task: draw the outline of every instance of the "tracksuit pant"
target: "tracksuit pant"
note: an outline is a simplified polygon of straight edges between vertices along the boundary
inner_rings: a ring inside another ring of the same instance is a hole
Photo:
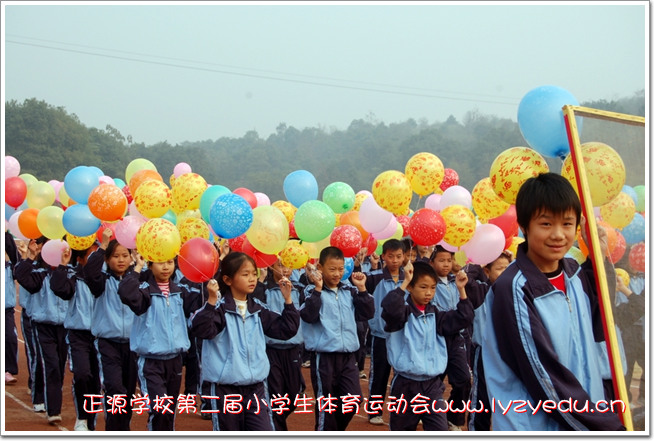
[[[182,355],[178,354],[172,358],[163,360],[139,356],[137,361],[139,379],[143,396],[148,396],[150,401],[148,422],[147,427],[149,431],[173,431],[175,426],[176,406],[178,396],[180,392],[182,379]]]
[[[449,399],[452,403],[450,408],[457,409],[464,409],[470,396],[471,386],[471,375],[468,363],[468,347],[470,343],[466,337],[460,334],[450,336],[446,336],[446,341],[448,353],[448,361],[445,373],[452,388]],[[465,423],[465,412],[447,412],[447,420],[457,426],[463,426]]]
[[[391,366],[388,361],[387,354],[386,339],[372,335],[371,360],[369,382],[369,400],[374,396],[376,401],[378,399],[385,400],[391,370]],[[382,411],[371,410],[368,414],[369,419],[375,416],[382,416]]]
[[[282,397],[286,394],[290,401],[288,409],[281,412],[272,412],[273,423],[276,431],[287,431],[286,418],[294,411],[296,396],[302,393],[306,387],[304,379],[301,371],[302,357],[301,350],[299,344],[285,349],[267,347],[266,350],[270,365],[270,372],[267,380],[268,386],[268,392],[270,397]]]
[[[13,375],[18,375],[18,340],[14,314],[16,309],[12,307],[10,308],[5,308],[5,371]]]
[[[97,338],[95,342],[99,360],[100,372],[100,377],[105,397],[105,431],[129,431],[132,414],[131,398],[135,393],[137,381],[137,355],[131,351],[129,342],[118,342],[103,338]]]
[[[87,421],[87,425],[90,430],[95,430],[97,413],[89,413],[84,409],[90,409],[90,406],[85,406],[85,402],[88,398],[87,395],[100,395],[101,388],[97,353],[95,346],[95,338],[89,330],[81,330],[69,329],[67,332],[67,341],[69,349],[70,370],[73,374],[72,390],[77,419]]]
[[[42,358],[44,384],[45,388],[45,405],[48,416],[60,415],[62,406],[63,382],[66,362],[68,351],[66,340],[66,331],[63,324],[50,324],[38,322],[33,322],[38,348]]]
[[[210,395],[216,398],[209,400],[214,431],[274,431],[268,392],[265,381],[250,385],[240,386],[210,383]]]
[[[357,321],[357,335],[359,343],[359,349],[356,356],[357,364],[359,371],[363,371],[365,367],[366,351],[366,337],[368,333],[369,327],[368,320],[364,321]]]
[[[442,398],[445,388],[441,376],[422,381],[417,381],[395,374],[391,387],[391,396],[395,397],[396,410],[390,413],[390,431],[415,431],[421,419],[424,431],[447,431],[448,427],[446,414],[447,404]],[[399,397],[404,397],[404,402]],[[417,396],[421,397],[413,401]]]
[[[490,403],[487,390],[483,367],[483,362],[481,352],[481,346],[475,345],[474,349],[473,364],[473,382],[471,394],[471,409],[485,409],[490,409]],[[483,411],[481,412],[471,412],[468,423],[469,431],[491,431],[492,413]]]
[[[43,364],[41,355],[36,342],[36,336],[31,319],[23,309],[21,316],[21,324],[23,336],[25,340],[25,349],[29,370],[28,386],[31,390],[31,399],[33,405],[44,404],[45,398],[45,391],[43,373]]]

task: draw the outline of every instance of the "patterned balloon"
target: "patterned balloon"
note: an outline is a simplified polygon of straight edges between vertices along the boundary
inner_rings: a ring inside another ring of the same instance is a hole
[[[452,205],[445,208],[440,212],[446,225],[446,230],[442,240],[453,246],[459,247],[471,239],[476,231],[476,223],[474,215],[471,210],[460,205]]]
[[[626,241],[624,237],[620,232],[616,230],[616,244],[610,254],[610,258],[612,263],[617,263],[624,256],[626,249]]]
[[[299,241],[295,240],[289,240],[286,244],[284,248],[279,254],[282,264],[287,267],[293,269],[299,269],[305,266],[309,259],[309,252],[303,247]]]
[[[181,220],[177,219],[177,227],[179,231],[182,245],[191,239],[196,238],[210,239],[210,233],[209,226],[201,219],[194,217],[186,217]]]
[[[607,203],[617,196],[621,192],[626,180],[626,173],[624,164],[618,153],[612,147],[600,142],[589,142],[581,145],[581,149],[593,206],[601,206]],[[561,174],[572,183],[574,189],[577,193],[577,183],[572,162],[571,155],[568,155],[563,163]]]
[[[199,209],[202,195],[204,193],[208,186],[204,178],[198,174],[191,172],[182,175],[175,179],[172,189],[172,194],[181,211],[192,209]]]
[[[169,221],[159,218],[151,219],[141,226],[136,236],[136,244],[137,250],[143,257],[146,261],[157,262],[165,262],[172,259],[178,254],[181,247],[181,238],[178,229]]]
[[[493,189],[490,177],[487,177],[482,179],[476,184],[471,193],[472,199],[472,206],[475,212],[480,219],[490,219],[500,216],[508,210],[510,204],[499,198]]]
[[[264,205],[253,209],[253,220],[251,226],[246,232],[246,236],[249,241],[256,249],[265,254],[276,254],[283,250],[289,238],[289,224],[281,210],[271,205]]]
[[[439,186],[434,193],[441,194],[448,188],[454,185],[459,185],[459,177],[457,172],[453,169],[449,168],[444,168],[444,176],[442,181]]]
[[[360,192],[355,195],[355,202],[352,208],[352,210],[357,211],[359,210],[364,200],[371,196],[372,195],[368,192],[364,193]]]
[[[645,242],[640,242],[639,244],[633,245],[629,253],[629,264],[635,271],[645,273]]]
[[[416,211],[410,219],[408,230],[408,234],[416,245],[427,246],[435,245],[443,239],[446,231],[446,226],[445,221],[439,212],[428,208],[423,208]]]
[[[139,213],[148,218],[157,218],[163,216],[171,207],[172,197],[170,189],[164,182],[156,180],[149,180],[142,183],[134,195],[134,203]]]
[[[621,278],[624,285],[628,287],[630,282],[630,277],[628,273],[624,269],[620,268],[615,268],[616,275]]]
[[[409,181],[414,192],[420,196],[424,196],[433,192],[437,189],[442,182],[444,177],[444,169],[442,161],[436,155],[426,152],[422,152],[411,157],[407,162],[405,168],[405,176]]]
[[[600,207],[600,213],[603,220],[613,227],[621,229],[630,224],[634,217],[636,210],[636,205],[632,198],[627,194],[621,191],[615,198]]]
[[[368,239],[370,233],[364,229],[361,223],[360,216],[359,212],[354,210],[341,214],[340,219],[340,225],[351,225],[357,228],[361,234],[364,242]]]
[[[549,167],[545,159],[536,151],[527,147],[512,147],[502,152],[496,157],[491,166],[489,175],[493,189],[500,199],[509,204],[515,204],[517,194],[521,186],[527,179],[549,171]]]
[[[278,200],[271,204],[273,206],[281,210],[284,215],[289,223],[293,220],[295,215],[297,211],[297,208],[287,201],[282,200]]]
[[[247,201],[242,197],[233,193],[228,193],[219,196],[214,202],[210,212],[211,227],[216,234],[222,238],[231,239],[245,233],[251,226],[253,219],[253,210]]]
[[[66,241],[72,250],[85,250],[92,246],[96,239],[96,233],[90,235],[82,237],[69,234],[66,235]]]
[[[88,198],[88,205],[91,212],[94,216],[103,221],[112,222],[121,219],[126,213],[128,206],[127,198],[121,189],[114,185],[102,184],[94,188],[91,192]]]
[[[351,225],[342,225],[334,229],[330,237],[330,245],[339,248],[343,253],[345,257],[353,257],[358,253],[362,246],[362,239],[361,234],[357,228]]]
[[[375,200],[379,206],[392,213],[398,215],[404,215],[408,213],[413,192],[409,181],[403,173],[393,170],[388,170],[378,175],[374,181],[372,187],[372,193]]]
[[[134,173],[129,182],[129,187],[130,191],[134,194],[136,193],[140,185],[146,181],[151,180],[155,180],[163,182],[163,178],[157,171],[148,169],[144,169],[138,171]]]

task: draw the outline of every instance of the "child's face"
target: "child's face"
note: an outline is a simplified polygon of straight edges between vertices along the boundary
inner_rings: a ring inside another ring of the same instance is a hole
[[[494,283],[501,274],[508,266],[510,262],[505,256],[501,256],[486,267],[484,267],[484,271],[489,280],[491,284]]]
[[[404,262],[405,252],[401,249],[396,250],[388,250],[382,254],[382,258],[389,272],[394,273],[398,272],[400,267]]]
[[[175,264],[173,259],[163,262],[150,262],[149,266],[157,282],[162,283],[168,282],[170,278],[174,273],[175,269]]]
[[[229,276],[223,276],[223,281],[229,286],[233,296],[240,299],[253,292],[257,285],[257,279],[258,279],[256,267],[247,259],[236,272],[234,276],[230,278]]]
[[[272,267],[273,272],[274,276],[274,280],[277,281],[284,277],[288,278],[292,275],[292,270],[281,263],[281,260],[279,260],[273,264]]]
[[[434,297],[436,288],[437,282],[434,278],[427,275],[424,275],[407,287],[413,301],[417,305],[421,305],[423,306],[429,304]]]
[[[452,256],[450,252],[438,252],[432,261],[431,264],[434,269],[439,277],[445,277],[451,272],[452,268]]]
[[[332,289],[336,288],[341,280],[343,276],[345,271],[344,264],[344,259],[340,259],[332,257],[325,259],[324,264],[318,264],[317,268],[321,271],[324,285]]]
[[[530,220],[528,228],[525,232],[528,247],[527,256],[541,271],[546,273],[556,271],[558,267],[559,262],[573,245],[576,236],[577,224],[575,211],[571,209],[562,214],[554,215],[550,210],[545,210],[537,214]]]
[[[132,261],[132,259],[129,250],[125,247],[121,245],[117,245],[109,258],[108,257],[107,264],[113,273],[119,276],[123,275],[127,270]]]

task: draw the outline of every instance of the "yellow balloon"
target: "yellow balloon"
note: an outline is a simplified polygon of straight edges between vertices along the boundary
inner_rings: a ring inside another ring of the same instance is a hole
[[[499,198],[493,189],[490,177],[487,177],[482,179],[476,184],[471,193],[472,201],[472,207],[479,218],[486,220],[495,218],[500,216],[508,210],[511,205]]]
[[[58,194],[59,202],[63,205],[61,206],[67,207],[73,203],[75,202],[70,198],[65,190],[65,188],[63,184],[59,189]]]
[[[282,212],[289,223],[294,219],[295,214],[297,210],[297,207],[293,206],[289,201],[279,200],[272,203],[271,206],[278,208]]]
[[[500,199],[509,204],[515,204],[518,191],[523,183],[530,177],[534,177],[541,173],[545,173],[549,171],[549,167],[545,159],[537,152],[531,148],[518,146],[510,148],[499,154],[492,163],[489,174],[492,186],[494,191]]]
[[[208,186],[204,178],[198,174],[193,172],[189,173],[186,173],[175,179],[172,189],[172,194],[173,198],[177,203],[181,210],[195,209],[199,209],[202,195]]]
[[[617,196],[621,192],[626,180],[626,172],[624,164],[619,154],[612,147],[600,142],[588,142],[581,145],[581,149],[593,206],[596,207],[601,206],[607,203]],[[561,174],[570,181],[574,189],[578,194],[577,183],[571,157],[569,154],[563,162]]]
[[[41,209],[37,215],[36,221],[39,229],[43,235],[50,239],[60,239],[67,233],[62,223],[64,212],[62,208],[50,205]]]
[[[171,207],[172,198],[170,190],[164,182],[156,180],[147,180],[140,185],[133,196],[135,205],[140,214],[148,218],[157,218],[163,216]]]
[[[635,203],[629,195],[621,191],[615,198],[600,207],[600,214],[603,220],[611,226],[615,228],[622,229],[631,223],[635,215],[636,209]]]
[[[517,254],[517,251],[519,244],[525,241],[525,239],[517,236],[512,238],[512,242],[511,245],[506,249],[512,253],[514,260]]]
[[[464,250],[459,250],[454,253],[454,259],[457,264],[462,267],[466,264],[468,259]]]
[[[25,183],[28,190],[29,190],[30,186],[35,183],[39,181],[38,180],[37,178],[31,174],[27,173],[24,173],[19,175],[19,176]]]
[[[451,205],[440,211],[446,225],[446,231],[443,240],[448,244],[459,247],[469,241],[475,233],[476,227],[476,223],[474,215],[470,209],[461,205]]]
[[[70,247],[74,250],[85,250],[92,246],[96,240],[96,234],[94,233],[88,236],[82,237],[69,234],[66,235],[66,241]]]
[[[165,262],[172,259],[178,254],[181,247],[181,239],[179,231],[170,221],[159,218],[149,220],[140,227],[136,235],[136,243],[137,251],[143,256],[146,261],[157,262]]]
[[[426,152],[422,152],[412,156],[406,164],[405,169],[405,175],[409,182],[414,192],[421,196],[424,196],[433,192],[439,187],[444,177],[444,167],[442,161],[435,155]]]
[[[29,208],[34,208],[41,209],[50,206],[54,203],[56,195],[53,187],[48,183],[44,181],[38,181],[33,183],[27,188],[26,201]]]
[[[201,219],[194,217],[185,217],[180,221],[178,217],[176,225],[179,231],[182,245],[187,241],[193,238],[203,238],[208,240],[211,234],[208,225]]]
[[[131,161],[126,168],[125,175],[125,182],[129,183],[134,173],[138,171],[146,169],[151,170],[157,171],[156,166],[150,161],[146,159],[142,158],[138,158]]]
[[[403,173],[395,170],[388,170],[378,175],[374,181],[372,187],[372,193],[375,200],[380,207],[396,215],[406,215],[408,212],[413,192],[410,182]]]
[[[251,226],[245,233],[247,238],[254,248],[265,254],[273,255],[279,253],[284,249],[289,238],[289,224],[283,212],[270,204],[253,208],[253,218]]]
[[[309,259],[309,253],[306,248],[304,248],[300,242],[296,240],[289,240],[282,251],[279,254],[282,264],[287,267],[293,269],[299,269],[305,266]]]
[[[630,281],[630,277],[628,273],[623,269],[621,268],[615,268],[616,275],[621,278],[623,283],[625,286],[629,286]]]
[[[307,251],[311,259],[318,259],[322,250],[327,247],[331,246],[330,242],[331,238],[331,233],[325,238],[320,241],[316,242],[308,242],[302,241],[302,245]]]
[[[188,218],[193,218],[201,220],[203,220],[199,209],[195,209],[197,210],[186,210],[177,214],[176,217],[176,221],[178,225],[180,223],[179,222],[183,221]]]
[[[359,211],[361,205],[366,198],[370,197],[370,195],[366,193],[359,193],[355,195],[355,202],[353,206],[352,211]]]

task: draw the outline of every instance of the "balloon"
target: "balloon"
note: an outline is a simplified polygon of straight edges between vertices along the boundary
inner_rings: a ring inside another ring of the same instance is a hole
[[[444,220],[446,225],[446,230],[443,239],[446,243],[458,248],[472,238],[476,229],[476,224],[474,216],[471,210],[463,206],[457,205],[452,205],[443,209],[440,213]]]
[[[469,261],[469,259],[466,254],[466,252],[462,249],[460,249],[454,253],[453,258],[455,263],[462,267]]]
[[[34,208],[41,209],[45,207],[50,206],[55,202],[55,192],[51,185],[44,181],[37,181],[30,186],[27,190],[26,199],[29,208]]]
[[[16,177],[20,174],[20,170],[21,166],[18,160],[12,156],[5,156],[5,175],[4,173],[5,180],[9,178]]]
[[[608,248],[609,254],[613,251],[617,243],[617,231],[610,225],[604,221],[598,220],[596,225],[603,227],[607,235]],[[584,256],[588,256],[589,252],[587,244],[584,241],[581,234],[581,227],[577,233],[577,239],[578,247]]]
[[[157,218],[151,219],[141,226],[136,236],[136,247],[138,252],[143,256],[146,261],[157,262],[165,262],[174,258],[178,253],[181,247],[181,240],[179,232],[175,226],[170,222],[164,219]]]
[[[87,204],[88,198],[92,190],[99,185],[99,178],[94,170],[89,167],[83,166],[79,166],[70,170],[66,175],[64,181],[64,187],[68,196],[78,203],[83,204]]]
[[[173,171],[175,178],[179,178],[181,175],[192,172],[191,166],[188,164],[184,162],[179,162],[181,163],[176,164]]]
[[[23,210],[18,211],[11,216],[8,222],[8,229],[11,234],[17,238],[21,240],[29,240],[20,230],[18,223],[19,218]]]
[[[352,209],[355,203],[356,197],[354,191],[350,185],[343,182],[333,182],[326,187],[323,192],[322,199],[335,213],[344,213]]]
[[[515,205],[510,205],[508,209],[504,213],[497,217],[488,220],[488,223],[493,224],[499,227],[503,232],[506,238],[518,235],[519,226],[517,222],[517,215]]]
[[[172,208],[165,213],[165,214],[160,217],[163,219],[165,219],[176,225],[177,223],[177,216],[173,210],[172,212]],[[145,218],[143,219],[147,221],[148,218]]]
[[[289,240],[282,251],[278,254],[283,265],[293,270],[303,268],[309,260],[309,252],[303,247],[299,241],[295,240]]]
[[[25,182],[25,183],[28,189],[33,184],[38,181],[38,179],[32,175],[27,173],[24,173],[18,176]]]
[[[23,202],[26,198],[27,192],[28,191],[27,186],[24,180],[17,176],[8,178],[4,180],[5,192],[5,202],[10,206],[14,208],[18,208]]]
[[[621,278],[623,283],[625,286],[629,286],[630,281],[630,277],[628,273],[624,269],[620,268],[615,268],[616,275]]]
[[[376,233],[381,231],[386,228],[393,217],[393,213],[386,210],[379,206],[374,198],[367,198],[362,203],[358,213],[359,219],[362,227],[369,233]]]
[[[115,232],[117,225],[117,223],[109,223],[103,222],[97,230],[96,233],[96,239],[100,242],[102,241],[104,232],[107,228],[111,233],[110,240],[112,240],[116,239]]]
[[[440,211],[441,207],[440,203],[442,196],[441,194],[433,194],[429,196],[428,196],[425,201],[425,208],[428,208],[436,211]]]
[[[40,209],[33,208],[29,208],[21,211],[18,220],[18,227],[21,233],[26,237],[30,239],[36,239],[42,236],[42,234],[38,227],[37,222],[37,217]]]
[[[5,220],[8,221],[11,216],[12,215],[18,211],[16,208],[11,207],[5,203]]]
[[[366,241],[369,236],[369,232],[364,229],[361,223],[360,218],[360,212],[352,210],[342,214],[340,217],[340,225],[352,225],[358,229],[362,236],[362,240]]]
[[[301,205],[296,212],[294,224],[296,232],[301,240],[309,242],[317,242],[329,236],[333,230],[335,225],[335,216],[333,211],[328,205],[321,201],[315,200],[309,200]]]
[[[195,283],[202,283],[209,280],[214,277],[218,269],[220,261],[217,249],[208,239],[197,237],[189,240],[182,245],[179,252],[178,261],[179,269],[186,278]]]
[[[627,194],[621,191],[615,198],[600,207],[600,213],[603,220],[613,227],[621,229],[630,224],[634,217],[636,208],[636,205],[631,197]]]
[[[645,220],[643,216],[639,213],[635,213],[633,218],[630,224],[623,228],[621,232],[625,239],[627,244],[631,245],[645,240]]]
[[[472,262],[479,265],[484,266],[494,261],[503,251],[506,242],[504,232],[497,226],[489,223],[478,225],[472,238],[461,247],[465,252],[468,259]]]
[[[405,169],[405,175],[411,185],[412,190],[420,196],[424,196],[435,191],[443,181],[444,175],[444,168],[440,159],[431,153],[423,152],[412,156],[406,164]]]
[[[358,253],[362,246],[362,239],[361,234],[357,228],[351,225],[341,225],[343,226],[336,227],[331,234],[330,241],[331,246],[338,247],[346,258],[353,257]]]
[[[626,173],[624,164],[618,153],[612,148],[604,143],[596,142],[589,142],[581,145],[581,152],[584,159],[584,164],[593,206],[601,206],[607,203],[617,196],[621,191],[626,179]],[[571,157],[570,155],[564,159],[561,174],[570,181],[578,195],[577,182]]]
[[[150,161],[146,159],[142,158],[138,158],[131,161],[126,168],[125,175],[125,182],[129,183],[133,175],[138,171],[146,169],[157,171],[156,166]]]
[[[250,190],[246,188],[241,187],[234,190],[233,189],[233,193],[242,196],[248,203],[252,209],[256,208],[257,206],[258,201],[255,194]]]
[[[177,214],[176,217],[176,224],[178,225],[186,219],[189,218],[193,218],[197,220],[202,220],[201,214],[198,208],[195,210],[186,210]]]
[[[242,251],[243,244],[246,239],[245,233],[235,238],[229,239],[228,242],[229,246],[232,251]]]
[[[101,221],[90,212],[88,205],[79,203],[71,206],[65,210],[62,221],[64,227],[68,233],[78,236],[87,236],[96,232],[100,226]]]
[[[371,256],[376,251],[378,244],[378,242],[371,234],[367,239],[365,239],[363,243],[363,247],[367,248],[366,256]]]
[[[353,271],[354,267],[354,259],[351,257],[345,257],[344,262],[344,273],[341,279],[341,282],[345,282],[351,275]]]
[[[319,241],[313,242],[308,242],[302,241],[302,246],[306,249],[308,253],[310,258],[314,259],[318,259],[321,251],[326,247],[331,246],[330,241],[331,243],[330,235]]]
[[[266,206],[271,205],[271,202],[269,198],[266,194],[259,192],[255,192],[254,194],[256,198],[256,205],[254,206]]]
[[[547,85],[530,90],[521,100],[518,110],[518,124],[523,137],[532,148],[545,156],[563,158],[569,151],[568,139],[562,109],[563,105],[580,105],[575,97],[566,90],[556,86]],[[576,122],[580,132],[582,127],[582,118],[577,116]]]
[[[313,174],[305,170],[296,170],[296,171],[289,173],[284,180],[283,185],[284,194],[288,201],[296,207],[300,207],[304,203],[311,200],[316,200],[318,196],[318,184]]]
[[[113,178],[113,180],[115,184],[118,188],[123,189],[126,185],[125,181],[119,178]]]
[[[115,182],[114,181],[111,177],[104,175],[100,177],[99,176],[99,180],[100,184],[107,184],[113,186],[115,186]]]
[[[60,239],[67,233],[63,225],[63,221],[64,209],[53,205],[42,208],[39,212],[36,219],[38,228],[44,236],[50,239]]]
[[[444,175],[443,179],[436,192],[441,194],[448,188],[454,185],[459,185],[459,177],[457,172],[453,169],[449,168],[444,168]]]
[[[281,200],[279,200],[272,203],[272,207],[273,206],[279,209],[284,214],[286,218],[289,223],[293,220],[295,215],[298,209],[289,202]]]
[[[128,185],[126,185],[122,187],[122,190],[125,195],[127,199],[129,204],[131,204],[133,201],[133,196],[131,191]]]
[[[482,219],[489,219],[497,217],[506,212],[510,204],[499,198],[493,189],[490,177],[487,177],[480,180],[474,187],[471,195],[474,212]]]
[[[635,271],[645,273],[645,242],[640,242],[640,243],[633,245],[629,253],[629,264]]]
[[[634,202],[634,204],[638,204],[638,195],[634,188],[628,185],[624,185],[621,190],[623,192],[630,196]]]
[[[96,239],[96,234],[92,234],[84,237],[81,237],[70,234],[66,234],[65,238],[67,242],[71,249],[76,250],[85,250],[91,247],[95,243]]]
[[[230,193],[230,191],[227,187],[220,185],[212,185],[207,188],[203,193],[200,200],[200,210],[202,218],[205,222],[210,223],[210,214],[211,208],[213,204],[217,197],[223,194]]]
[[[626,249],[626,241],[623,235],[619,231],[615,231],[616,233],[616,243],[613,249],[610,254],[610,258],[612,263],[617,263],[624,256]]]
[[[397,220],[395,216],[391,216],[391,217],[387,225],[381,230],[377,232],[371,234],[378,240],[388,239],[395,234],[398,224]]]
[[[357,211],[359,211],[363,201],[369,197],[372,197],[372,193],[369,192],[364,190],[365,191],[361,191],[355,195],[355,202],[352,208],[352,210]]]
[[[128,207],[127,199],[121,189],[114,185],[103,184],[98,186],[92,190],[88,198],[88,205],[91,212],[94,216],[103,221],[113,222],[122,218],[125,214]]]
[[[513,236],[511,245],[505,249],[512,253],[514,257],[517,256],[517,249],[520,243],[524,242],[526,240],[522,237],[514,237]]]
[[[229,239],[234,238],[243,234],[249,229],[253,221],[253,211],[250,205],[243,197],[233,193],[228,193],[219,196],[214,202],[210,212],[210,224],[216,234],[223,238]]]
[[[115,233],[117,241],[127,249],[136,249],[136,235],[139,229],[146,221],[144,218],[136,216],[129,215],[124,217],[121,221],[116,224]]]
[[[74,205],[76,202],[70,198],[66,192],[65,187],[62,185],[57,193],[57,200],[61,203],[63,207],[67,207],[71,205]]]
[[[209,226],[202,220],[194,217],[187,217],[180,220],[178,217],[176,225],[180,234],[181,243],[184,244],[188,241],[194,238],[200,238],[208,240],[210,236]]]
[[[636,211],[640,212],[644,212],[645,210],[646,197],[645,196],[645,186],[643,185],[639,185],[634,187],[633,188],[636,193],[637,197],[636,207]]]
[[[207,184],[204,178],[196,173],[191,172],[182,175],[176,179],[172,187],[172,194],[174,201],[178,204],[180,211],[199,209],[201,197],[207,188]]]
[[[472,200],[471,195],[469,191],[463,187],[458,185],[453,185],[446,189],[441,196],[440,203],[441,209],[451,205],[460,205],[468,208],[472,208]]]
[[[154,180],[158,181],[163,182],[163,178],[157,171],[148,169],[143,169],[135,172],[129,182],[129,191],[134,195],[135,195],[140,185],[149,180]]]
[[[171,207],[172,199],[172,194],[169,188],[163,181],[153,180],[147,180],[140,185],[134,196],[134,204],[138,211],[144,216],[148,218],[155,218],[163,216]]]
[[[56,267],[62,264],[62,254],[70,247],[66,241],[59,239],[53,239],[55,240],[50,240],[43,244],[41,251],[41,255],[44,261],[49,265],[53,267]]]
[[[246,233],[246,238],[256,249],[265,254],[276,254],[283,250],[289,238],[289,224],[281,210],[273,206],[256,207],[252,212],[253,216],[252,224]]]
[[[265,268],[275,263],[278,259],[277,255],[265,254],[258,250],[245,238],[242,247],[242,251],[252,257],[255,261],[257,268]]]
[[[580,265],[584,263],[586,261],[586,257],[579,248],[572,246],[568,251],[567,255],[570,257],[574,258]]]
[[[511,204],[515,203],[518,191],[522,185],[527,179],[549,171],[549,166],[543,157],[535,151],[526,147],[512,147],[502,152],[496,157],[491,166],[489,175],[493,189],[499,198],[505,202]]]
[[[403,232],[407,232],[408,235],[408,231],[410,223],[411,216],[401,215],[400,216],[396,216],[397,222],[402,226]],[[415,213],[411,214],[415,216]]]
[[[378,175],[374,181],[372,187],[372,193],[375,200],[380,207],[397,215],[403,215],[408,213],[412,195],[412,191],[411,184],[403,173],[393,170],[388,170]]]
[[[427,246],[435,245],[443,239],[446,229],[445,221],[439,212],[428,208],[423,208],[416,211],[410,219],[408,233],[411,238],[416,245]]]

